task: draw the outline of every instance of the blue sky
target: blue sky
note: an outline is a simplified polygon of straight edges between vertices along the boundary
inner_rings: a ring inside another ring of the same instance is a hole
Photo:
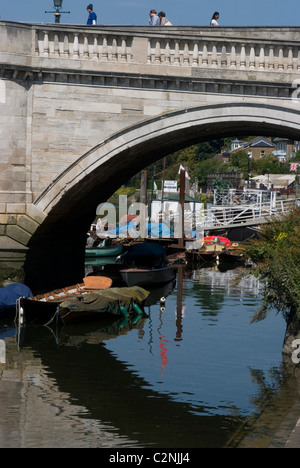
[[[148,25],[148,13],[151,8],[165,11],[168,18],[175,25],[208,25],[213,12],[220,11],[220,25],[229,26],[285,26],[298,26],[300,22],[300,0],[289,0],[285,2],[281,0],[212,0],[204,2],[203,0],[110,0],[93,0],[94,10],[98,16],[98,24],[109,25],[113,24],[122,25]],[[1,20],[37,23],[54,22],[54,15],[45,13],[46,10],[53,11],[53,0],[13,0],[9,2],[0,0],[0,16]],[[63,10],[72,12],[68,14],[62,14],[61,23],[80,24],[85,24],[87,16],[86,7],[89,2],[85,0],[63,0]]]

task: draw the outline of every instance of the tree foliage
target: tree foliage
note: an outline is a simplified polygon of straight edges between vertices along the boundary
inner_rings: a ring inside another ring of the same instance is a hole
[[[300,210],[298,207],[284,217],[273,222],[268,223],[264,228],[262,234],[259,239],[250,242],[246,249],[249,256],[257,265],[254,273],[259,276],[265,285],[262,304],[256,315],[253,317],[252,321],[262,320],[273,309],[282,312],[287,322],[292,318],[300,323],[300,251],[299,247],[300,243]]]
[[[165,179],[170,180],[178,180],[178,171],[180,164],[188,167],[188,171],[192,181],[197,177],[200,186],[207,185],[207,176],[209,173],[222,172],[241,172],[245,180],[248,176],[248,163],[250,176],[259,175],[268,173],[273,174],[286,174],[290,173],[290,163],[281,163],[274,155],[267,155],[257,160],[250,158],[248,161],[248,153],[244,150],[240,150],[235,152],[230,155],[230,162],[225,165],[221,158],[216,158],[225,150],[230,148],[232,138],[218,139],[200,143],[174,152],[145,168],[148,172],[149,182],[155,172],[155,181],[159,187],[165,172]],[[138,188],[140,184],[140,172],[124,184],[126,186],[134,186]],[[298,151],[293,161],[297,162],[300,161],[300,151]],[[249,141],[255,137],[252,136],[248,137],[245,136],[241,137],[243,141]],[[164,169],[164,161],[166,161],[165,170]]]
[[[207,183],[207,178],[208,174],[220,171],[223,165],[223,163],[219,160],[215,158],[211,158],[202,161],[195,165],[194,172],[195,178],[196,176],[200,185],[206,185]]]
[[[221,152],[224,145],[224,140],[222,139],[216,139],[218,140],[214,140],[207,142],[202,143],[197,145],[195,156],[196,158],[196,163],[198,163],[204,161]]]

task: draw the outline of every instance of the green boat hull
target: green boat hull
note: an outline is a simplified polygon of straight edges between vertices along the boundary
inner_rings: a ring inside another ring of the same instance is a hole
[[[108,247],[94,248],[87,248],[85,251],[85,264],[90,265],[104,265],[114,263],[117,257],[122,254],[123,250],[122,244],[117,246]]]

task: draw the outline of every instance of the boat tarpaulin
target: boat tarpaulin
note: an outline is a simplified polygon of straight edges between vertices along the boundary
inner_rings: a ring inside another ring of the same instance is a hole
[[[146,223],[145,227],[145,231],[144,233],[137,230],[137,225],[138,223],[134,220],[131,221],[124,224],[117,225],[115,229],[101,232],[101,237],[109,236],[114,237],[121,235],[129,236],[129,237],[133,234],[134,239],[140,236],[143,238],[153,237],[154,238],[158,237],[169,238],[175,234],[166,224],[162,222],[158,223],[153,222],[149,223]]]
[[[5,288],[0,288],[0,307],[4,307],[15,306],[16,302],[16,300],[20,298],[21,297],[32,297],[32,293],[30,289],[25,285],[21,283],[11,283],[4,287]]]
[[[90,311],[102,313],[107,313],[116,315],[120,315],[120,306],[124,306],[127,310],[135,303],[142,306],[150,293],[141,287],[136,286],[134,287],[110,288],[110,289],[83,294],[81,300],[79,297],[65,301],[60,304],[60,309],[67,309],[71,311],[81,310],[82,311]]]

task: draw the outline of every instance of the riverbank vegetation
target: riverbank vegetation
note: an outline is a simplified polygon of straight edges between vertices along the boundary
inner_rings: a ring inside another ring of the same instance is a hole
[[[263,227],[260,239],[252,240],[246,248],[248,256],[254,261],[256,266],[252,273],[260,277],[265,286],[261,306],[251,321],[258,321],[264,319],[269,312],[275,309],[283,314],[287,324],[293,323],[293,330],[300,330],[300,209],[296,208],[286,216],[269,223]]]

